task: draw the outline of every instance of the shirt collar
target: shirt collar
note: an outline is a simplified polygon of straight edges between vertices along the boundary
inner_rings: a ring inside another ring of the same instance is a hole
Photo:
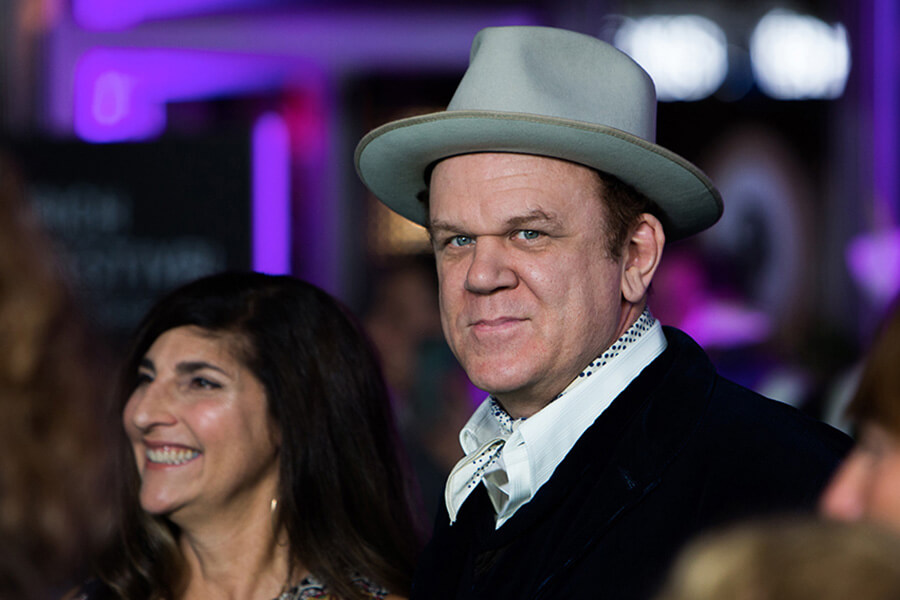
[[[639,373],[666,348],[666,340],[659,322],[645,309],[636,322],[602,354],[594,360],[548,405],[528,419],[511,419],[496,400],[489,396],[478,408],[460,433],[460,444],[468,456],[490,441],[499,438],[508,439],[497,465],[507,471],[507,482],[501,487],[508,500],[499,512],[497,523],[498,527],[531,498],[549,478],[583,433]]]

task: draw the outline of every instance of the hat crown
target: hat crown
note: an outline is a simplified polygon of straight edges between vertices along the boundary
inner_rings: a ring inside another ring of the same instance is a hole
[[[613,175],[650,199],[670,241],[685,237],[712,225],[722,213],[722,198],[709,178],[685,158],[655,144],[656,96],[652,80],[631,58],[603,41],[580,33],[544,27],[506,27],[481,30],[473,43],[469,66],[447,110],[393,121],[370,132],[358,143],[355,158],[358,173],[370,190],[394,211],[421,225],[429,218],[419,198],[427,189],[430,170],[436,162],[453,156],[478,152],[513,152],[562,159]]]
[[[656,95],[652,80],[640,66],[624,53],[597,38],[574,32],[551,28],[522,26],[486,28],[479,32],[472,44],[469,67],[448,106],[448,111],[468,111],[473,110],[540,115],[583,122],[614,128],[655,143],[656,115]]]

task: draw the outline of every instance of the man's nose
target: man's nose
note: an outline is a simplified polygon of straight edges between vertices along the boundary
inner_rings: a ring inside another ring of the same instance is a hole
[[[512,288],[516,286],[518,281],[518,276],[512,264],[509,252],[501,240],[488,237],[481,237],[477,241],[472,255],[466,278],[466,287],[467,291],[478,294],[489,294],[502,289]]]
[[[835,473],[822,495],[819,505],[820,512],[828,517],[843,521],[855,521],[861,519],[865,514],[865,495],[868,473],[865,459],[858,450],[854,450],[845,460]]]

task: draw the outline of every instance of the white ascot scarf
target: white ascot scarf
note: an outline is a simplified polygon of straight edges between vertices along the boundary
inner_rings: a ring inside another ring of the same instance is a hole
[[[485,485],[496,514],[496,528],[500,527],[543,486],[584,432],[643,369],[665,350],[667,343],[660,323],[646,309],[633,325],[608,349],[593,361],[549,404],[530,418],[513,420],[494,397],[488,396],[475,412],[460,433],[460,443],[466,455],[452,470],[445,489],[445,502],[451,524],[455,522],[462,504],[481,482]]]

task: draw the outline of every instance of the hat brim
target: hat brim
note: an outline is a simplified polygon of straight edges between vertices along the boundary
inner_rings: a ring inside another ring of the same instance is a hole
[[[378,198],[397,213],[423,226],[428,218],[418,197],[427,187],[426,174],[430,166],[442,159],[457,155],[481,152],[512,152],[559,158],[591,167],[615,176],[644,194],[658,206],[667,239],[674,240],[689,236],[714,224],[722,214],[723,206],[719,192],[703,172],[687,160],[662,147],[617,129],[583,122],[531,114],[460,110],[441,112],[399,120],[374,129],[359,142],[355,154],[356,168],[361,179]]]

